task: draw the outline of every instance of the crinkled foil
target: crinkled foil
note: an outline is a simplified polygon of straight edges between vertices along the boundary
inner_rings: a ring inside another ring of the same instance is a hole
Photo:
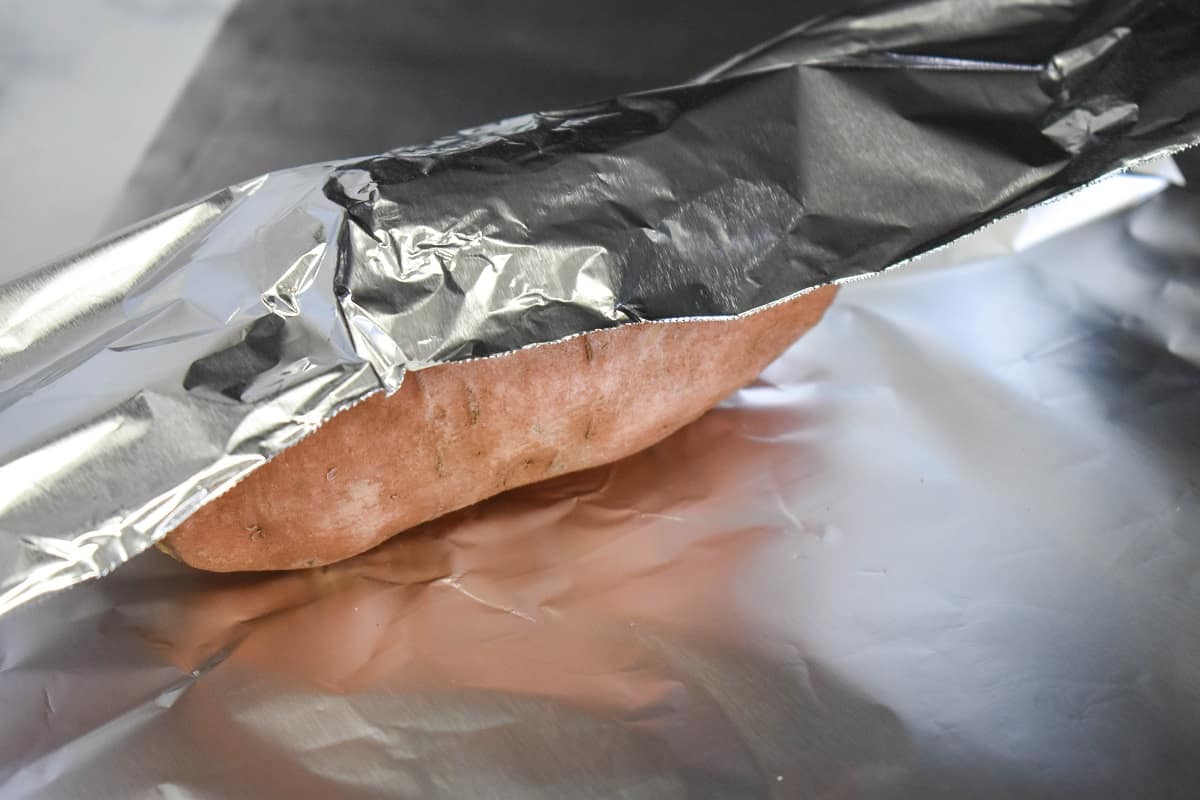
[[[927,1],[805,26],[690,85],[504,121],[377,157],[274,172],[145,222],[74,258],[29,273],[0,288],[0,611],[113,569],[148,547],[199,506],[314,429],[331,415],[376,391],[395,391],[408,369],[493,354],[633,321],[741,314],[821,284],[881,270],[1005,215],[1156,153],[1194,143],[1200,135],[1200,18],[1192,5],[1154,2],[1094,3],[1008,1],[982,4],[964,16],[954,3]]]

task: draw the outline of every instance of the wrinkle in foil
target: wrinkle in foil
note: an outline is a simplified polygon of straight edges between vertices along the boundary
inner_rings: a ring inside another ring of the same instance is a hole
[[[828,282],[876,272],[1019,210],[1152,155],[1197,141],[1199,56],[1193,46],[1200,21],[1185,5],[1163,2],[1111,3],[1098,31],[1088,3],[1015,2],[990,3],[974,21],[935,12],[945,4],[914,3],[804,28],[696,83],[503,122],[380,156],[277,172],[145,223],[73,259],[34,271],[0,289],[5,318],[0,453],[6,493],[0,499],[0,610],[109,571],[148,547],[200,505],[338,412],[376,391],[395,391],[408,369],[505,352],[624,322],[741,314]]]

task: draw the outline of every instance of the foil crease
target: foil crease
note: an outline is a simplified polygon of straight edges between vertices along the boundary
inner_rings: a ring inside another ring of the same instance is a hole
[[[915,3],[804,26],[690,84],[559,111],[523,116],[379,156],[275,172],[145,222],[74,258],[33,271],[0,288],[0,611],[111,570],[150,546],[190,513],[339,411],[377,391],[395,391],[408,369],[506,352],[621,323],[743,314],[823,284],[883,270],[1023,208],[1200,138],[1199,16],[1187,3],[980,3],[972,23],[942,2]]]

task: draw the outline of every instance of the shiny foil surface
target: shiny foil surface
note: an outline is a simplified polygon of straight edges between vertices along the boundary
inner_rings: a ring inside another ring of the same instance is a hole
[[[344,125],[249,128],[240,141],[222,133],[306,104],[327,123],[367,85],[457,86],[451,105],[466,104],[469,56],[420,50],[457,29],[477,54],[490,39],[553,69],[563,91],[614,61],[587,41],[637,41],[637,25],[659,18],[664,47],[620,60],[625,81],[666,52],[688,64],[679,81],[727,53],[682,57],[712,29],[738,29],[746,5],[701,1],[676,42],[671,17],[629,2],[580,39],[566,18],[516,0],[501,13],[444,2],[389,30],[380,6],[356,0],[254,0],[231,18],[255,45],[200,82],[235,95],[228,76],[271,64],[277,105],[175,128],[146,163],[165,185],[215,164],[230,188],[138,226],[87,254],[35,272],[0,291],[0,449],[7,454],[0,489],[0,568],[9,612],[0,617],[0,798],[997,798],[1192,797],[1200,783],[1200,429],[1200,199],[1196,149],[1093,184],[1091,176],[1196,139],[1196,35],[1192,4],[1058,1],[889,3],[854,17],[819,16],[816,2],[795,9],[808,22],[677,89],[503,124],[431,147],[244,178],[275,166],[262,156],[308,136],[314,160],[343,156]],[[219,575],[189,571],[154,550],[132,557],[199,503],[342,408],[428,360],[473,357],[571,329],[681,313],[722,314],[798,285],[867,273],[987,223],[985,228],[879,276],[846,283],[824,321],[748,387],[660,445],[609,466],[523,488],[428,524],[340,565],[296,573]],[[420,121],[403,102],[373,109],[371,120],[400,140],[453,116],[432,102]],[[663,293],[637,266],[697,280]],[[135,181],[137,204],[162,208],[169,193]],[[259,50],[304,30],[292,61]],[[421,332],[423,306],[447,322],[432,343]],[[738,107],[762,123],[761,141],[736,130]],[[1086,188],[1019,214],[1007,212],[1084,183]],[[612,318],[605,311],[596,276],[611,280]],[[503,276],[539,276],[535,292]],[[455,291],[493,279],[491,294]],[[393,22],[416,7],[393,3]]]
[[[750,386],[664,443],[613,465],[518,490],[415,530],[351,561],[314,571],[219,576],[191,571],[152,551],[109,576],[16,610],[0,620],[0,791],[5,798],[477,797],[780,798],[1190,797],[1200,780],[1200,523],[1200,431],[1195,410],[1200,391],[1200,200],[1165,162],[1152,174],[1129,174],[1003,222],[901,270],[844,287],[825,320]]]
[[[74,258],[36,269],[0,287],[0,612],[113,569],[144,550],[204,503],[347,407],[373,393],[397,389],[409,369],[506,352],[621,323],[744,314],[816,286],[882,270],[1025,207],[1200,138],[1200,17],[1192,3],[998,0],[970,6],[927,0],[812,21],[686,85],[519,117],[377,156],[284,170],[246,181],[136,226]]]

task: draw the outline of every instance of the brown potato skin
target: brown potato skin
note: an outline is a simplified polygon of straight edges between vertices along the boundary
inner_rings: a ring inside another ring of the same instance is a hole
[[[820,319],[837,291],[829,285],[747,317],[732,320],[628,325],[490,359],[447,364],[408,374],[401,388],[390,398],[379,394],[342,413],[205,506],[167,536],[163,549],[191,566],[212,571],[275,570],[320,566],[354,556],[413,526],[518,486],[614,461],[651,445],[700,416],[730,393],[752,381],[761,370]]]

